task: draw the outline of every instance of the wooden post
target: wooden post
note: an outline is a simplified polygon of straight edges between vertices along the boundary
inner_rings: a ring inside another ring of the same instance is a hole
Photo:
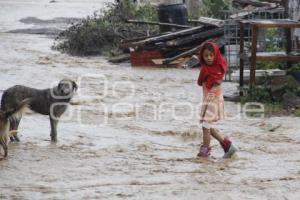
[[[257,33],[258,27],[254,24],[252,24],[252,41],[251,56],[251,60],[250,77],[250,88],[252,88],[254,86],[255,82],[256,63],[257,44]]]
[[[286,40],[286,54],[288,55],[292,50],[292,45],[291,30],[290,28],[286,28],[284,31]],[[283,0],[284,13],[285,17],[286,18],[290,18],[289,7],[289,0]],[[290,62],[286,62],[287,66],[287,68],[290,68],[292,65],[292,63]]]
[[[289,0],[282,0],[282,5],[284,8],[284,14],[285,16],[283,17],[288,18],[289,14]]]
[[[239,82],[240,86],[240,96],[243,96],[243,92],[244,78],[244,25],[241,21],[239,24],[240,26],[240,78]]]
[[[285,32],[286,38],[286,54],[289,55],[291,53],[292,49],[292,43],[291,32],[291,28],[286,28]],[[291,68],[292,64],[291,62],[287,62],[287,68]]]

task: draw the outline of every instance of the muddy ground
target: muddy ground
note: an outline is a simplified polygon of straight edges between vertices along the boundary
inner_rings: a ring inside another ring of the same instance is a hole
[[[299,199],[300,193],[300,119],[295,117],[247,118],[240,113],[241,105],[226,101],[227,120],[221,123],[220,130],[232,138],[239,151],[233,159],[221,160],[222,152],[217,142],[213,141],[213,150],[211,159],[196,159],[202,133],[197,120],[198,106],[202,99],[202,91],[195,83],[199,70],[131,68],[129,64],[115,65],[108,63],[104,57],[73,57],[50,50],[53,40],[49,35],[14,33],[10,31],[21,29],[64,28],[68,24],[60,23],[49,23],[58,18],[80,18],[103,6],[103,1],[59,0],[55,3],[33,0],[16,0],[14,1],[0,1],[1,8],[0,13],[0,95],[7,88],[16,84],[21,84],[38,88],[48,88],[63,78],[71,78],[79,82],[79,91],[72,101],[72,105],[57,128],[59,141],[55,144],[50,142],[50,127],[48,117],[29,112],[24,115],[20,127],[21,143],[9,143],[9,158],[0,161],[0,199],[165,199]],[[225,94],[230,94],[236,91],[236,83],[224,83]],[[35,23],[21,23],[29,17],[35,17]],[[37,19],[44,20],[48,23],[38,23]]]

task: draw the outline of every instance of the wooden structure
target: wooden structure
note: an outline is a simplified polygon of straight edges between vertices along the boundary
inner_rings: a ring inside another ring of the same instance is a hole
[[[243,79],[244,71],[244,61],[245,57],[248,57],[244,49],[244,35],[245,25],[250,25],[252,32],[251,46],[250,63],[250,88],[255,84],[255,80],[256,62],[259,61],[278,61],[276,62],[285,61],[289,62],[294,61],[300,61],[300,56],[293,55],[289,54],[291,53],[292,40],[291,39],[291,28],[300,28],[300,23],[286,19],[281,20],[246,20],[240,21],[240,86],[242,90],[244,81]],[[274,53],[265,53],[267,52],[261,53],[262,52],[257,53],[257,37],[259,28],[286,28],[286,52]],[[240,94],[242,95],[242,91]]]

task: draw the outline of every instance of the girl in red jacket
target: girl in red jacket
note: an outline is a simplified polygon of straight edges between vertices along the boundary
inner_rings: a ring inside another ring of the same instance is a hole
[[[198,85],[203,87],[203,102],[200,115],[200,122],[202,123],[203,135],[203,142],[200,148],[199,152],[197,156],[202,157],[209,157],[211,150],[210,144],[211,136],[217,140],[218,140],[224,150],[224,154],[223,158],[230,158],[237,150],[233,145],[229,138],[222,136],[218,130],[214,127],[214,123],[224,118],[224,102],[222,88],[221,84],[223,79],[226,72],[227,67],[226,63],[221,54],[217,45],[213,42],[209,41],[204,44],[200,51],[200,56],[199,56],[201,67],[200,74],[198,80]]]

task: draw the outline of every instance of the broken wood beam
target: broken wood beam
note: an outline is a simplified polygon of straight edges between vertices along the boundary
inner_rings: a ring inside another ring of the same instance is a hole
[[[275,5],[271,7],[263,7],[255,8],[250,10],[244,9],[246,10],[241,10],[241,11],[230,15],[229,18],[232,19],[238,19],[243,18],[249,15],[251,15],[256,12],[263,12],[261,11],[271,13],[278,12],[282,10],[282,8],[278,7]]]
[[[266,2],[273,3],[282,4],[284,2],[281,0],[263,0]]]
[[[131,47],[135,47],[144,46],[150,44],[152,44],[164,41],[169,40],[180,37],[197,33],[201,31],[203,31],[203,26],[196,26],[198,27],[193,27],[191,28],[178,31],[162,35],[148,38],[144,40],[134,42],[125,44],[122,45],[123,48]]]
[[[219,27],[223,26],[225,22],[224,20],[217,19],[205,17],[201,17],[197,20],[189,20],[189,22],[194,23],[198,23],[206,25],[214,26]]]
[[[116,56],[109,59],[108,61],[112,63],[121,63],[127,61],[131,60],[130,59],[130,55],[128,54],[121,54],[123,55]]]
[[[202,45],[202,44],[198,45],[196,47],[190,48],[179,54],[175,56],[169,58],[161,59],[157,59],[156,62],[160,64],[166,64],[166,65],[182,57],[190,56],[195,54],[199,52]],[[217,40],[219,41],[215,41],[218,45],[220,48],[224,46],[225,45],[225,41],[221,40]]]
[[[170,23],[153,22],[149,21],[132,20],[131,20],[127,20],[126,22],[128,23],[143,24],[155,25],[164,26],[169,26],[173,27],[186,29],[187,28],[191,28],[192,26],[183,25]]]
[[[150,38],[164,35],[170,33],[168,32],[164,32],[166,33],[162,33],[148,36],[143,36],[130,39],[125,39],[121,40],[121,44],[120,47],[124,46],[122,45],[127,45],[133,42],[135,42],[143,40]]]
[[[233,0],[233,4],[238,4],[242,6],[243,7],[248,6],[246,5],[251,5],[255,7],[263,7],[268,6],[269,8],[272,4],[273,3],[263,2],[262,2],[254,0]]]
[[[196,53],[200,50],[201,46],[202,45],[199,45],[191,49],[180,54],[173,57],[164,59],[162,62],[162,64],[168,64],[179,58],[195,54]]]
[[[224,35],[224,28],[216,28],[218,29],[213,29],[206,31],[198,33],[188,36],[181,38],[179,38],[169,41],[166,42],[166,47],[174,47],[181,46],[192,43],[193,42],[201,42],[208,39],[213,38],[215,38]]]

